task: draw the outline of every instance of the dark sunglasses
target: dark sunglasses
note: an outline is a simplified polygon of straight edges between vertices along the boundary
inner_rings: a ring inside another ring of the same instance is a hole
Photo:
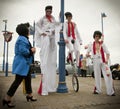
[[[45,12],[50,12],[51,13],[53,11],[47,11]]]

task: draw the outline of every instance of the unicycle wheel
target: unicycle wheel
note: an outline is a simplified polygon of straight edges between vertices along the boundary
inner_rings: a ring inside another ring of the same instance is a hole
[[[72,79],[72,85],[75,92],[78,92],[79,88],[79,82],[76,74],[73,74]]]

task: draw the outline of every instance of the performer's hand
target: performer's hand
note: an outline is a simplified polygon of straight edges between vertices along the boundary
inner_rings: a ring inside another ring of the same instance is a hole
[[[79,44],[82,45],[82,43]]]
[[[60,33],[63,33],[63,30],[60,30]]]
[[[53,33],[51,34],[55,34],[55,30],[51,32]]]
[[[91,57],[91,55],[90,54],[86,54],[86,57]]]
[[[65,40],[65,43],[69,43],[69,41],[67,40]]]
[[[107,74],[107,77],[111,76],[109,75],[111,74]]]
[[[43,36],[47,36],[47,34],[45,33],[40,34]]]
[[[36,48],[32,47],[31,50],[34,54],[36,52]]]
[[[108,60],[106,60],[105,63],[108,64]]]
[[[88,49],[88,46],[85,46],[84,49]]]

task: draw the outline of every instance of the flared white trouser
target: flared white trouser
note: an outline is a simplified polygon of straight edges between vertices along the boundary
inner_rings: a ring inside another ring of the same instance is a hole
[[[40,79],[42,79],[41,83],[40,83],[42,87],[41,86],[41,90],[40,88],[38,89],[42,91],[40,93],[38,90],[39,94],[44,95],[48,95],[48,92],[55,92],[56,90],[56,67],[57,53],[55,41],[55,38],[51,38],[48,36],[44,36],[46,37],[40,37],[42,38],[41,41],[41,49],[40,53],[41,67],[42,78]]]
[[[114,93],[113,82],[112,75],[110,70],[109,68],[110,74],[111,75],[107,76],[105,63],[103,63],[101,58],[98,56],[99,57],[96,56],[93,60],[94,69],[95,83],[95,88],[96,86],[95,90],[96,92],[101,93],[101,70],[105,81],[106,88],[107,94],[108,95],[112,95]]]
[[[76,39],[74,44],[71,43],[71,39],[70,38],[68,39],[69,43],[66,44],[67,48],[68,48],[70,53],[71,53],[72,59],[74,59],[73,55],[73,51],[74,52],[76,60],[76,65],[79,66],[79,62],[80,54],[80,45],[78,41]]]

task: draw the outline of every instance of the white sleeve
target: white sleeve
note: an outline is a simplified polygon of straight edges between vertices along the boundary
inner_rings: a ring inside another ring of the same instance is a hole
[[[67,27],[67,23],[65,21],[63,24],[63,33],[65,41],[67,38],[67,32],[66,31]]]
[[[40,19],[35,25],[35,43],[37,47],[40,47],[41,35],[43,32],[41,26],[42,26],[41,22],[42,24],[42,19]]]
[[[88,43],[87,54],[91,52],[92,50],[91,51],[92,44],[90,43],[89,45]]]
[[[108,49],[104,43],[102,45],[103,49],[106,54],[110,54],[109,50]]]
[[[78,31],[76,23],[75,26],[75,32],[78,40],[81,45],[82,43],[82,39],[79,32]]]
[[[56,42],[58,42],[60,38],[60,32],[62,28],[62,24],[61,24],[55,27],[55,34]]]
[[[108,63],[109,67],[111,64],[110,53],[108,49],[104,43],[102,45],[103,49],[107,56],[108,54],[109,56]]]
[[[42,26],[43,22],[43,18],[41,19],[37,22],[35,26],[36,32],[37,32],[41,35],[43,32],[44,34],[44,31],[42,27],[44,26]]]

